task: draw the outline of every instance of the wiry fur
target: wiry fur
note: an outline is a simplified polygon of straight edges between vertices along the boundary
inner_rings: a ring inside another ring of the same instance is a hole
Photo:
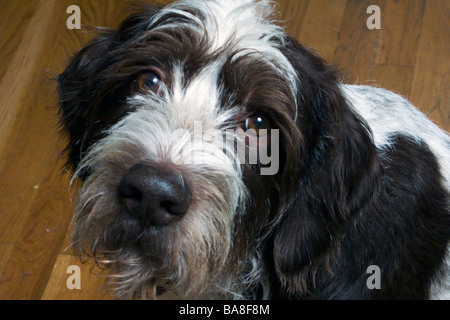
[[[209,99],[197,110],[199,114],[192,115],[193,110],[186,114],[180,113],[181,108],[190,101],[176,101],[181,98],[173,94],[167,104],[151,97],[134,97],[127,102],[137,110],[111,128],[107,136],[94,146],[78,168],[78,172],[95,168],[84,183],[78,202],[83,205],[77,208],[74,238],[81,240],[74,247],[87,248],[81,242],[86,239],[95,240],[94,245],[87,253],[96,257],[100,263],[112,265],[114,272],[120,275],[116,283],[118,290],[131,296],[143,288],[161,286],[166,290],[182,288],[185,295],[205,291],[204,285],[213,282],[220,286],[219,276],[232,271],[223,268],[230,251],[232,221],[237,207],[245,208],[245,188],[241,180],[240,168],[236,166],[237,160],[230,158],[226,167],[222,158],[215,159],[214,154],[224,154],[213,149],[218,147],[213,144],[199,143],[191,133],[193,121],[189,121],[189,117],[199,120],[204,124],[210,119],[210,126],[215,129],[227,121],[229,111],[215,115],[216,108],[208,105]],[[178,173],[181,179],[187,179],[195,192],[190,211],[179,224],[161,229],[148,230],[133,221],[116,216],[120,209],[115,189],[128,169],[138,163],[155,163]],[[172,135],[181,127],[188,129],[183,137]],[[228,155],[234,156],[234,145],[230,145]],[[212,256],[211,261],[205,265],[204,256]],[[180,103],[180,109],[171,108],[166,104],[174,106]],[[201,157],[202,166],[198,166],[196,159]],[[217,274],[210,274],[209,269],[217,270]],[[139,247],[131,251],[129,245]],[[146,110],[152,105],[152,112]],[[184,157],[191,157],[188,162]],[[99,257],[96,252],[103,252]],[[214,114],[208,114],[207,109]]]
[[[77,54],[59,79],[61,123],[69,134],[68,161],[83,182],[77,201],[73,246],[79,255],[93,257],[100,264],[108,267],[118,296],[124,298],[154,298],[163,291],[173,291],[181,297],[288,298],[314,299],[409,298],[430,298],[434,287],[441,290],[436,296],[445,294],[445,258],[450,237],[449,188],[450,138],[402,98],[378,88],[341,85],[337,73],[312,52],[289,37],[272,21],[274,3],[266,0],[183,0],[160,9],[150,5],[143,5],[116,30],[106,31]],[[118,196],[118,187],[123,176],[136,164],[147,164],[175,176],[192,190],[192,202],[184,218],[166,226],[145,226],[128,214]],[[264,114],[280,134],[280,156],[279,172],[272,176],[261,175],[262,164],[240,163],[234,151],[242,137],[236,133],[222,145],[198,137],[195,132],[196,122],[201,124],[202,132],[221,137],[235,129],[244,127],[246,118],[256,114]],[[159,70],[163,83],[160,94],[143,93],[132,88],[142,70]],[[378,264],[382,271],[382,290],[369,290],[366,285],[367,267]]]

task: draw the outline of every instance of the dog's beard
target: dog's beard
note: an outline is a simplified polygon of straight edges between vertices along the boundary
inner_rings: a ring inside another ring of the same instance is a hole
[[[200,294],[207,294],[212,283],[216,292],[229,285],[230,280],[239,269],[235,261],[233,267],[228,267],[231,261],[232,239],[234,221],[239,213],[235,210],[244,208],[246,191],[241,179],[240,167],[234,153],[234,141],[218,152],[217,146],[203,141],[197,149],[194,135],[188,134],[175,140],[170,138],[169,117],[142,110],[130,114],[110,130],[109,135],[94,146],[79,167],[77,173],[88,170],[90,174],[79,193],[77,200],[73,238],[73,245],[76,253],[81,256],[93,257],[98,264],[109,268],[109,277],[119,298],[155,298],[158,291],[173,291],[186,298],[196,297]],[[183,219],[164,227],[146,227],[128,215],[118,199],[117,190],[121,178],[134,164],[147,162],[154,165],[168,166],[190,182],[193,195],[192,204]],[[200,164],[187,162],[186,157],[193,159],[200,157],[208,160]]]

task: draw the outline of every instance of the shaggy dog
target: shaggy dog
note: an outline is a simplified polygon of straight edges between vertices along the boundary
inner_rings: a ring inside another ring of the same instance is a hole
[[[450,234],[449,192],[450,184],[450,138],[405,99],[386,90],[365,86],[346,85],[340,82],[338,74],[319,57],[290,37],[272,19],[274,3],[267,0],[183,0],[161,8],[144,4],[115,30],[105,30],[74,56],[66,70],[58,77],[61,122],[70,139],[67,149],[68,162],[83,184],[77,199],[72,245],[79,256],[93,257],[98,264],[107,267],[118,298],[152,298],[169,291],[183,298],[352,299],[420,299],[448,297],[448,272],[446,260]],[[370,269],[375,271],[373,287]]]

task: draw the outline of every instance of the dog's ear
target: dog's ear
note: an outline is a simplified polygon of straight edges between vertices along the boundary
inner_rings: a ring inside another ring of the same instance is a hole
[[[138,33],[147,29],[153,16],[160,10],[156,7],[148,4],[142,4],[131,9],[136,12],[131,14],[122,23],[117,30],[101,28],[97,30],[99,34],[86,46],[74,55],[66,69],[57,77],[60,121],[63,130],[68,133],[70,140],[66,150],[68,157],[68,166],[74,169],[80,161],[83,152],[90,146],[92,130],[89,123],[91,110],[94,104],[98,103],[100,98],[98,94],[105,79],[104,71],[117,60],[118,49]],[[95,122],[94,118],[91,122]]]
[[[64,131],[68,133],[70,141],[66,149],[68,157],[68,164],[73,170],[80,161],[82,150],[88,136],[87,124],[87,120],[91,103],[98,86],[96,82],[98,74],[105,63],[105,58],[114,45],[115,31],[104,31],[102,35],[93,40],[73,57],[70,63],[66,68],[63,73],[57,77],[58,85],[60,122]]]
[[[285,182],[290,184],[292,202],[284,211],[274,234],[274,264],[283,289],[290,294],[304,293],[315,284],[315,274],[327,269],[333,257],[334,249],[353,219],[364,206],[377,193],[381,175],[381,168],[376,148],[372,140],[370,130],[347,102],[341,90],[337,75],[317,56],[293,40],[289,40],[286,54],[297,71],[299,80],[298,109],[299,116],[297,125],[302,135],[302,150],[296,153],[300,159],[290,161],[293,165],[286,177],[299,176],[293,184],[291,179]]]

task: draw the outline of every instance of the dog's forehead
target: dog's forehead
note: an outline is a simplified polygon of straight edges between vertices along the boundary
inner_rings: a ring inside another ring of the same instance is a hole
[[[199,82],[215,81],[220,78],[219,74],[225,70],[234,72],[238,68],[252,67],[261,70],[260,66],[264,64],[269,67],[290,86],[292,92],[296,92],[297,80],[297,73],[281,49],[285,47],[286,34],[283,28],[275,24],[271,19],[274,12],[274,2],[266,0],[191,0],[175,2],[163,8],[155,15],[149,19],[147,28],[141,36],[135,39],[151,46],[156,41],[157,45],[153,47],[159,54],[158,59],[164,60],[162,64],[173,72],[183,69],[185,73],[178,77],[179,80],[192,80],[192,74],[199,78],[196,82],[188,82],[190,87],[194,89]],[[232,63],[236,68],[224,68],[223,67]],[[248,60],[256,61],[259,63],[241,63]],[[176,76],[171,73],[172,80],[176,80]],[[209,87],[206,83],[200,86]],[[152,54],[151,50],[146,52]]]
[[[280,48],[284,46],[286,34],[283,28],[273,23],[271,19],[274,11],[274,2],[265,0],[258,1],[252,0],[195,0],[193,1],[182,1],[176,2],[164,8],[149,21],[148,29],[150,33],[155,32],[163,32],[172,33],[178,30],[186,30],[191,37],[202,43],[202,53],[212,55],[221,52],[235,59],[249,55],[273,64],[276,69],[280,69],[290,74],[294,73],[285,56],[280,52]]]
[[[176,28],[182,26],[196,30],[198,32],[209,35],[210,41],[210,50],[215,51],[233,42],[256,41],[261,42],[268,39],[283,38],[283,29],[269,22],[274,10],[272,1],[238,0],[195,0],[193,1],[182,1],[176,2],[164,8],[156,15],[152,19],[149,25],[150,29],[167,29]]]

